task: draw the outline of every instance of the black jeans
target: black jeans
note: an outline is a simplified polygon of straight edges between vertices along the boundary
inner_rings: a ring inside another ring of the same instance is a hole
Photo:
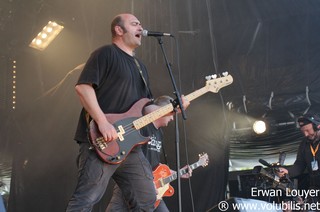
[[[78,182],[75,191],[70,200],[66,211],[88,212],[92,210],[93,206],[101,199],[107,187],[110,178],[112,177],[120,188],[126,201],[130,207],[130,211],[153,211],[156,198],[156,192],[153,183],[152,173],[149,162],[148,162],[139,146],[132,150],[124,162],[119,165],[111,165],[101,161],[94,150],[89,150],[89,143],[80,143],[80,150],[78,160],[78,166],[79,170],[78,177]]]

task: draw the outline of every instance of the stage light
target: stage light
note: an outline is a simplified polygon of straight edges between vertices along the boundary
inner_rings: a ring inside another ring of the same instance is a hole
[[[265,132],[267,128],[266,125],[266,123],[265,122],[261,120],[258,120],[254,122],[253,127],[253,131],[257,134],[261,134]]]
[[[38,34],[32,41],[29,45],[31,47],[39,50],[42,51],[47,48],[47,47],[56,37],[63,29],[65,27],[61,25],[54,21],[49,21],[47,25],[44,27],[43,27],[42,31],[38,33]]]
[[[17,71],[16,73],[17,64],[16,60],[13,60],[12,63],[12,109],[15,110],[16,108],[16,85]]]

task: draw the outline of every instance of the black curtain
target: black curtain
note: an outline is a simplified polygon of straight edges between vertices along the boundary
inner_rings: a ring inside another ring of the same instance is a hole
[[[77,171],[75,163],[79,146],[72,140],[81,106],[73,88],[81,69],[80,64],[84,63],[92,50],[110,41],[109,24],[113,16],[121,12],[133,12],[147,30],[169,32],[175,35],[175,39],[164,36],[163,41],[179,90],[186,95],[205,86],[205,76],[216,74],[221,77],[221,72],[228,71],[233,77],[233,83],[216,93],[207,93],[192,102],[187,111],[187,118],[186,122],[179,121],[180,130],[181,166],[198,161],[198,153],[208,153],[210,161],[208,166],[195,170],[190,181],[182,181],[182,195],[183,211],[205,211],[226,198],[226,189],[230,156],[234,160],[244,158],[249,161],[254,157],[254,152],[261,152],[273,144],[236,145],[242,140],[231,136],[231,125],[238,115],[244,112],[242,99],[246,96],[248,113],[261,115],[267,107],[269,114],[280,116],[290,110],[296,116],[310,106],[306,94],[306,86],[309,90],[309,99],[314,108],[319,101],[319,91],[318,51],[320,46],[318,21],[320,4],[317,0],[313,1],[271,0],[267,2],[260,2],[249,0],[236,1],[218,0],[194,1],[188,0],[166,1],[109,1],[101,0],[92,2],[75,0],[50,2],[44,1],[18,7],[17,10],[26,15],[19,18],[16,14],[14,21],[34,27],[26,31],[30,38],[20,38],[22,33],[15,29],[8,30],[20,40],[9,44],[19,46],[19,52],[13,52],[18,61],[18,106],[13,115],[5,119],[13,121],[8,130],[1,130],[7,134],[6,139],[12,141],[13,167],[9,211],[63,211],[75,187]],[[153,96],[166,95],[174,96],[172,86],[157,39],[151,37],[143,38],[143,44],[137,51],[137,55],[148,66]],[[39,21],[34,20],[57,16],[65,22],[65,29],[46,51],[39,53],[29,49],[27,45],[32,34],[37,33]],[[175,137],[174,124],[165,129],[166,139],[165,147],[170,167],[175,169]],[[103,211],[110,197],[110,188],[93,211]],[[172,211],[177,211],[177,194],[165,200]],[[290,141],[276,135],[273,140],[279,144],[290,145]],[[271,112],[268,105],[271,92],[274,92]],[[278,155],[278,149],[270,148],[269,155]],[[231,111],[225,106],[231,102],[235,105]]]

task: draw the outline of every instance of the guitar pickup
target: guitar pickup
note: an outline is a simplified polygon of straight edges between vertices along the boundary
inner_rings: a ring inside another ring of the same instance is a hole
[[[125,133],[124,129],[122,125],[119,125],[118,128],[119,132],[117,133],[118,135],[119,140],[122,141],[124,140],[123,134]]]

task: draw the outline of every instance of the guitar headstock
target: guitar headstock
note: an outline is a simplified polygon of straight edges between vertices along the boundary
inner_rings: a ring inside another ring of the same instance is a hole
[[[233,78],[232,76],[227,73],[229,72],[224,72],[223,74],[222,72],[222,77],[217,77],[217,75],[211,75],[206,77],[206,85],[205,87],[210,91],[216,93],[222,88],[231,84],[232,84],[233,80]]]
[[[199,159],[198,164],[202,166],[203,167],[207,166],[209,162],[208,154],[206,153],[201,153],[203,154],[199,154]]]

